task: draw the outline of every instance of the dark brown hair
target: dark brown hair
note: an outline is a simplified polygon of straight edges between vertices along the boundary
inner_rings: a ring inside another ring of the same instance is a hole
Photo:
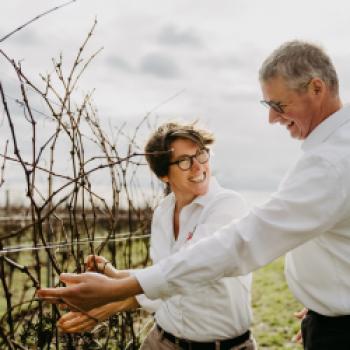
[[[150,137],[145,146],[146,159],[151,169],[157,177],[162,177],[168,175],[169,165],[171,158],[171,143],[178,138],[190,140],[201,147],[212,144],[214,141],[214,137],[212,133],[206,130],[198,128],[195,123],[187,124],[176,122],[170,122],[159,126],[155,132]]]

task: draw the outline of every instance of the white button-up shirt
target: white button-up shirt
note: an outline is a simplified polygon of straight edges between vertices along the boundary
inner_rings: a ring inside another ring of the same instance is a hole
[[[151,298],[179,294],[193,284],[228,276],[233,276],[247,273],[264,265],[290,250],[286,260],[286,274],[289,285],[297,299],[307,307],[319,313],[330,316],[350,314],[350,107],[347,106],[333,114],[316,127],[303,143],[303,155],[289,171],[277,190],[266,203],[261,206],[253,208],[247,216],[222,228],[213,235],[143,271],[139,271],[136,275],[145,293]]]
[[[216,339],[232,338],[240,335],[250,328],[251,320],[250,294],[251,286],[251,274],[246,276],[225,278],[215,281],[206,282],[198,284],[186,286],[183,294],[153,301],[142,295],[137,297],[138,301],[143,308],[151,312],[155,312],[156,322],[165,330],[178,337],[196,341],[212,341]],[[224,224],[229,223],[232,219],[240,217],[246,213],[246,207],[242,197],[235,192],[221,188],[215,179],[211,178],[208,193],[196,198],[181,210],[179,221],[179,232],[177,240],[174,239],[173,220],[175,201],[175,197],[172,193],[165,198],[154,212],[152,223],[150,254],[154,263],[158,262],[213,233]],[[205,253],[200,253],[205,260]]]

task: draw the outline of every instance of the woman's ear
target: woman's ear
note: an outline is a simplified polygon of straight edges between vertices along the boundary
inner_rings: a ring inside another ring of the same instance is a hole
[[[168,176],[164,176],[160,177],[160,180],[167,184],[169,181]]]

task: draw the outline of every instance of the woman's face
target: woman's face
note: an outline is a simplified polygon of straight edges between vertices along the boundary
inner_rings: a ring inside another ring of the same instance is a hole
[[[168,175],[162,178],[164,181],[168,182],[177,200],[181,200],[182,204],[188,204],[197,196],[206,194],[208,190],[211,173],[209,160],[202,165],[194,156],[192,159],[192,166],[187,170],[182,170],[176,163],[169,166]],[[190,140],[179,138],[173,141],[170,146],[173,150],[171,157],[171,162],[180,160],[187,156],[193,156],[200,150],[200,146]]]

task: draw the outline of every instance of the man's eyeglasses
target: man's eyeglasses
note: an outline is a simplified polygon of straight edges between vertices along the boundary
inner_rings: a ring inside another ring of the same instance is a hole
[[[209,150],[210,149],[205,148],[201,148],[203,149],[198,150],[195,155],[189,156],[184,156],[177,160],[169,163],[169,165],[173,165],[176,164],[181,170],[185,171],[190,169],[193,165],[193,160],[194,158],[201,164],[207,163],[210,157]]]
[[[273,109],[275,112],[283,114],[285,112],[284,109],[287,105],[282,104],[281,102],[261,100],[260,103],[266,107],[269,108]]]
[[[279,101],[274,101],[270,100],[270,101],[265,100],[261,100],[260,103],[266,107],[269,108],[273,109],[275,112],[279,113],[284,114],[285,112],[284,108],[288,106],[285,104],[283,104]],[[310,78],[306,83],[301,84],[298,89],[306,89],[309,85],[313,79],[314,78]]]

